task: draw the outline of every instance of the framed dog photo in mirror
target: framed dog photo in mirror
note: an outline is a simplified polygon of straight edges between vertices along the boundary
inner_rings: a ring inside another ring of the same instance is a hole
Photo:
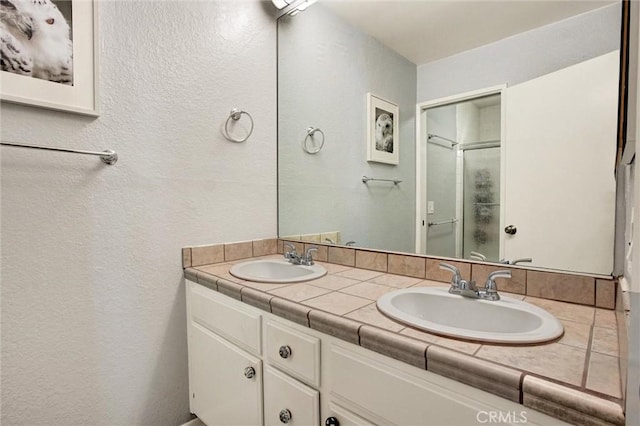
[[[367,93],[367,161],[383,163],[396,165],[399,164],[399,141],[398,137],[399,115],[399,109],[398,105],[383,99],[371,93]]]

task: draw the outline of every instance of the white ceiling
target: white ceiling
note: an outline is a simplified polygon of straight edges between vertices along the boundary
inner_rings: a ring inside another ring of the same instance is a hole
[[[554,22],[614,3],[619,0],[600,1],[594,0],[512,0],[506,1],[460,0],[319,0],[345,20],[364,32],[369,34],[414,63],[419,65],[487,44]]]

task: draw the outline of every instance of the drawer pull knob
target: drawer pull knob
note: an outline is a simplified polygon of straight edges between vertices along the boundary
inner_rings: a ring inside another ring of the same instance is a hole
[[[291,412],[287,409],[282,409],[279,414],[279,418],[281,423],[286,424],[291,420],[292,416]]]
[[[256,376],[255,375],[256,373],[254,368],[252,367],[246,367],[244,370],[244,375],[247,379],[251,379]]]
[[[289,358],[292,354],[291,348],[287,345],[284,345],[279,348],[279,354],[281,358],[285,359]]]
[[[328,417],[325,421],[325,426],[339,426],[340,424],[340,423],[337,418],[333,417]]]

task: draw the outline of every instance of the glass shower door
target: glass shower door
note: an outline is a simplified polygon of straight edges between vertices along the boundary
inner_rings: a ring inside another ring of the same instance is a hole
[[[427,147],[427,193],[428,197],[427,206],[428,214],[426,252],[431,255],[449,257],[458,257],[456,251],[456,243],[458,224],[456,217],[456,165],[457,153],[456,149],[429,143]]]
[[[479,253],[485,256],[488,261],[499,261],[500,215],[500,146],[495,146],[488,147],[464,148],[463,187],[463,256],[468,259],[472,258],[471,252]]]

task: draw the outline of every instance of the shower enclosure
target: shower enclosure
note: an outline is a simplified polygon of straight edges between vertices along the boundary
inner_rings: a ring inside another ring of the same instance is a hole
[[[423,208],[426,218],[423,228],[422,254],[482,260],[498,261],[500,254],[501,135],[501,94],[493,94],[427,109],[424,115],[426,135],[424,186],[426,204]]]

